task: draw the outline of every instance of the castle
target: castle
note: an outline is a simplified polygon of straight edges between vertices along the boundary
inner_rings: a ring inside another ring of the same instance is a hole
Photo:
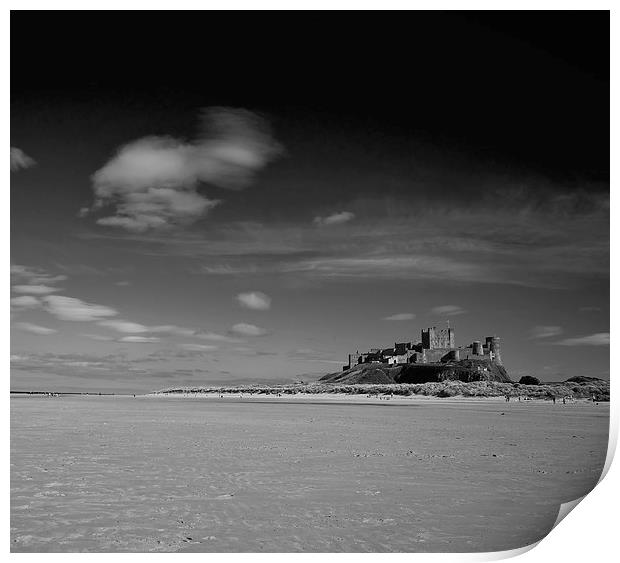
[[[343,370],[347,370],[357,364],[366,363],[386,363],[390,365],[395,365],[411,363],[423,364],[430,363],[444,363],[468,359],[481,360],[489,360],[497,364],[502,365],[500,350],[500,338],[496,336],[486,337],[485,342],[476,341],[466,346],[456,346],[454,329],[449,327],[445,329],[429,328],[421,330],[421,341],[417,343],[409,342],[395,343],[393,348],[380,349],[375,347],[364,353],[349,354],[349,364],[343,366]]]

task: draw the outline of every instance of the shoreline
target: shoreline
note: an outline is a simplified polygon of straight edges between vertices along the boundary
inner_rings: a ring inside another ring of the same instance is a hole
[[[141,398],[152,399],[189,399],[227,402],[298,403],[314,403],[333,404],[410,405],[418,403],[434,403],[445,404],[454,403],[465,404],[469,403],[498,404],[520,403],[529,404],[553,404],[552,400],[547,399],[533,398],[519,401],[518,398],[512,397],[510,402],[506,401],[504,397],[496,396],[483,397],[479,396],[467,396],[439,397],[430,395],[390,396],[379,397],[360,394],[334,393],[302,393],[277,395],[271,394],[243,393],[244,394],[209,392],[201,392],[197,393],[152,393],[136,396]],[[562,406],[596,404],[589,399],[580,398],[563,404],[561,400],[556,400],[556,404]]]

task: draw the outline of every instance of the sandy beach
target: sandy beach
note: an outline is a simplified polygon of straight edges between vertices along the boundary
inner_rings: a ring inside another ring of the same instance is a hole
[[[581,402],[564,405],[541,401],[468,400],[409,398],[386,400],[334,397],[214,398],[141,397],[16,397],[11,399],[11,547],[14,552],[86,551],[323,552],[373,552],[490,551],[518,548],[541,539],[553,525],[560,504],[581,496],[593,488],[602,470],[607,449],[609,405]]]

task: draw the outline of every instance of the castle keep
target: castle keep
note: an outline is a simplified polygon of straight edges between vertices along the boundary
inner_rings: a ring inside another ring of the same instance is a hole
[[[488,360],[502,366],[500,347],[500,338],[496,336],[487,336],[484,342],[474,341],[466,346],[456,346],[454,329],[449,327],[445,329],[430,328],[421,330],[421,341],[417,343],[409,342],[395,343],[393,348],[373,348],[365,353],[349,354],[348,365],[343,365],[343,370],[347,370],[357,364],[366,363],[385,363],[389,365],[395,365],[411,363],[425,364],[430,363],[445,363],[468,359],[481,360]]]

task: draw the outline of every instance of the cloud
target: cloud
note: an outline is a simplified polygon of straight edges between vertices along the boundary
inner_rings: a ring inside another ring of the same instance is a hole
[[[133,336],[127,336],[121,338],[118,342],[129,343],[155,343],[161,340],[157,337]]]
[[[119,227],[131,231],[140,232],[193,223],[221,201],[205,197],[197,191],[199,184],[204,183],[228,189],[241,189],[248,185],[257,171],[261,169],[281,152],[281,147],[273,140],[267,121],[248,110],[225,108],[210,108],[202,112],[202,135],[195,141],[190,143],[169,137],[146,137],[122,146],[115,156],[92,176],[95,198],[94,210],[111,205],[115,206],[115,214],[96,220],[99,225]]]
[[[220,348],[216,345],[207,345],[191,343],[183,343],[179,346],[187,351],[194,352],[209,352],[218,350]]]
[[[562,334],[563,330],[561,326],[536,326],[530,330],[530,339],[537,339],[553,337]]]
[[[456,200],[449,206],[422,198],[418,205],[406,199],[359,199],[350,203],[358,219],[348,224],[346,228],[318,228],[310,224],[292,224],[290,219],[265,224],[245,221],[209,225],[209,233],[174,232],[156,237],[136,234],[122,236],[133,240],[141,252],[159,256],[182,256],[201,257],[201,272],[213,275],[247,275],[280,274],[292,283],[317,283],[390,279],[409,280],[432,280],[438,283],[505,284],[528,287],[559,288],[577,288],[593,280],[607,280],[609,276],[609,214],[608,195],[589,194],[590,199],[585,199],[577,193],[559,199],[533,186],[519,201],[497,196],[493,189],[481,192],[475,205]],[[89,236],[112,238],[114,233],[106,232]]]
[[[17,293],[37,295],[44,295],[60,291],[60,289],[45,285],[14,285],[11,290]]]
[[[30,323],[24,322],[16,323],[16,327],[25,332],[29,332],[30,333],[40,335],[48,335],[53,334],[57,332],[57,330],[45,327]]]
[[[450,316],[462,314],[466,312],[462,307],[455,305],[444,305],[440,306],[436,306],[431,310],[432,314],[442,316]]]
[[[149,328],[144,325],[124,320],[116,319],[112,319],[108,320],[99,321],[97,324],[101,326],[115,330],[122,333],[133,334],[137,334],[142,333],[149,332]]]
[[[254,337],[264,336],[269,332],[265,329],[252,324],[246,323],[237,323],[231,328],[231,332],[240,335]]]
[[[15,172],[24,169],[30,168],[36,164],[35,160],[30,157],[24,153],[21,149],[14,147],[10,147],[10,166],[11,172]]]
[[[602,333],[596,333],[588,336],[568,338],[554,343],[554,344],[564,346],[609,346],[610,342],[610,333],[606,332]]]
[[[168,334],[182,336],[197,336],[197,331],[193,329],[178,326],[174,325],[158,325],[149,327],[149,332]]]
[[[388,321],[406,321],[413,320],[416,316],[415,314],[411,313],[399,313],[386,317],[385,317],[381,320]]]
[[[579,308],[579,311],[584,312],[592,312],[601,311],[601,308],[596,306],[584,306]]]
[[[41,301],[37,298],[29,295],[24,295],[17,297],[11,298],[10,302],[12,307],[25,309],[28,308],[36,308],[42,305]]]
[[[104,327],[126,334],[157,333],[182,336],[197,336],[199,331],[175,325],[161,325],[149,326],[134,322],[120,319],[107,319],[98,322],[97,325]]]
[[[238,294],[236,298],[239,303],[243,306],[250,309],[259,310],[266,310],[270,309],[271,303],[271,298],[264,293],[260,292],[250,292],[246,293],[242,293]]]
[[[53,284],[67,279],[67,276],[63,275],[52,275],[40,269],[25,266],[16,264],[12,264],[10,270],[11,278],[15,283],[19,281],[24,282],[31,285],[36,284]]]
[[[70,321],[78,321],[82,322],[89,321],[98,321],[103,318],[116,316],[119,313],[114,309],[101,305],[88,303],[76,298],[68,297],[64,296],[50,295],[43,298],[48,312],[61,320]]]
[[[95,334],[91,334],[87,333],[82,335],[82,336],[98,341],[112,341],[113,339],[112,337]]]
[[[212,332],[202,332],[198,331],[192,335],[200,339],[217,342],[228,343],[239,343],[243,341],[238,338],[224,335]]]
[[[341,224],[351,221],[355,218],[355,214],[351,212],[347,211],[342,211],[344,212],[335,213],[325,217],[315,217],[313,221],[315,225],[320,226],[325,226]]]

